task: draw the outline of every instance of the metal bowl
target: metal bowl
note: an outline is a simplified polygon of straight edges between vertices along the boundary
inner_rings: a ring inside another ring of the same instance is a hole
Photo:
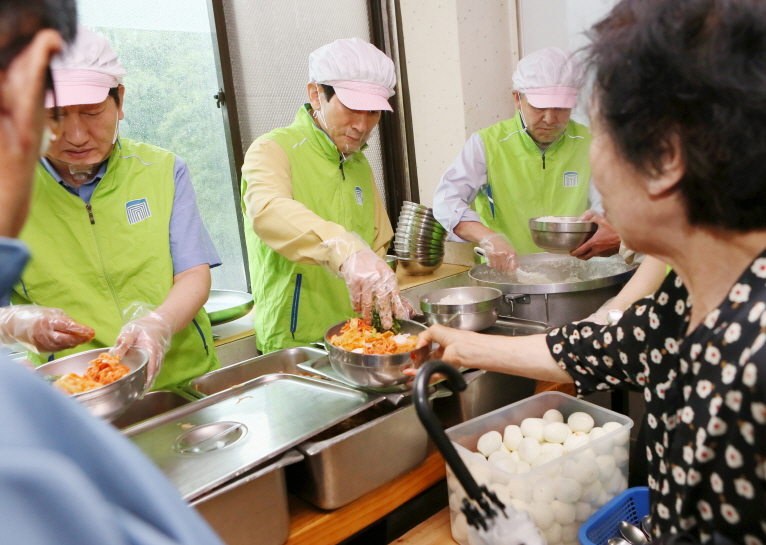
[[[444,256],[443,252],[441,253],[415,253],[409,252],[397,251],[397,255],[400,260],[419,261],[424,261],[441,260]]]
[[[408,216],[400,215],[399,220],[397,225],[400,226],[425,227],[431,228],[435,230],[444,230],[444,227],[437,221],[433,218],[418,216]]]
[[[441,257],[429,259],[409,259],[400,257],[399,262],[402,267],[409,275],[416,276],[421,276],[430,274],[436,270],[441,266],[443,258]]]
[[[71,396],[85,406],[94,415],[111,421],[119,416],[135,401],[139,398],[144,391],[146,384],[147,371],[146,367],[149,360],[149,353],[143,349],[131,348],[122,359],[121,363],[128,366],[131,370],[129,374],[110,384]],[[83,375],[91,362],[100,354],[109,351],[110,347],[89,350],[55,360],[36,368],[35,373],[41,376],[46,377],[75,373]]]
[[[426,229],[398,227],[395,234],[396,240],[405,241],[409,241],[413,240],[423,243],[443,243],[446,237],[446,232],[436,232],[432,230]]]
[[[248,314],[254,305],[253,297],[250,293],[230,290],[210,290],[210,294],[207,301],[204,306],[212,325],[217,325],[229,322],[240,318]]]
[[[426,253],[443,253],[444,249],[444,244],[436,244],[413,242],[400,242],[395,240],[394,245],[395,249],[407,252]]]
[[[419,303],[429,325],[439,324],[458,329],[473,331],[480,331],[486,329],[494,324],[498,317],[498,311],[502,297],[502,293],[499,289],[482,287],[466,286],[437,290],[422,296]],[[472,303],[442,304],[438,302],[449,296],[458,296]]]
[[[533,242],[539,247],[553,253],[568,253],[583,244],[597,231],[598,227],[596,223],[588,221],[581,221],[576,217],[556,217],[558,221],[541,221],[541,218],[531,218],[528,223]]]
[[[430,208],[424,205],[417,203],[416,203],[409,201],[404,201],[402,207],[404,209],[411,210],[415,210],[426,211],[431,210]]]
[[[385,259],[386,263],[392,268],[394,272],[396,272],[398,263],[398,257],[394,255],[386,255],[384,259]]]
[[[430,352],[430,345],[408,352],[390,355],[381,355],[361,354],[347,351],[331,344],[330,339],[335,335],[340,335],[340,330],[346,324],[345,320],[328,328],[325,337],[325,343],[332,369],[345,379],[356,385],[373,388],[382,388],[405,383],[413,377],[402,374],[403,370],[425,362]],[[426,329],[424,325],[404,319],[401,323],[401,332],[405,334],[416,335]]]

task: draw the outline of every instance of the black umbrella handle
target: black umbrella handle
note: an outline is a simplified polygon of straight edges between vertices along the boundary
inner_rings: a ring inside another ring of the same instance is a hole
[[[422,424],[469,497],[478,502],[482,499],[483,493],[455,449],[429,404],[429,383],[432,375],[439,373],[445,375],[447,383],[457,392],[465,390],[467,385],[461,373],[454,367],[440,360],[433,360],[425,363],[418,371],[414,381],[414,389],[415,395],[414,402],[417,414]]]

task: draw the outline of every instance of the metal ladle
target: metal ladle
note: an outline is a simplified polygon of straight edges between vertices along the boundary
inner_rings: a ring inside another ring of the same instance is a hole
[[[652,542],[652,522],[651,515],[647,514],[642,518],[641,523],[641,529],[644,533],[649,541]]]

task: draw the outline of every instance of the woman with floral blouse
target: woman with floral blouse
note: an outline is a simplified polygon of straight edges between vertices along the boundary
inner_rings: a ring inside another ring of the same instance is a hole
[[[441,347],[437,355],[454,364],[506,372],[543,380],[574,382],[580,396],[593,391],[622,388],[643,391],[646,400],[648,479],[655,532],[662,536],[687,531],[704,543],[717,536],[739,543],[766,545],[766,196],[766,3],[762,0],[623,0],[593,30],[589,59],[595,78],[590,111],[593,140],[591,151],[593,179],[602,196],[607,216],[629,248],[652,255],[671,265],[673,270],[655,294],[634,303],[616,324],[577,323],[560,327],[545,335],[512,338],[488,336],[436,326],[423,333],[421,342],[436,341]]]

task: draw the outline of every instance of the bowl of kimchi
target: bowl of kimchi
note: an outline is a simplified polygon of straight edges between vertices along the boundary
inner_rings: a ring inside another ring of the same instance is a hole
[[[335,372],[350,382],[359,386],[371,388],[385,388],[405,383],[413,378],[402,373],[404,369],[415,367],[426,361],[430,352],[430,346],[416,348],[418,334],[428,328],[416,322],[405,320],[400,321],[400,331],[379,331],[356,317],[334,325],[328,329],[325,335],[325,345],[331,365]]]
[[[144,349],[131,348],[120,360],[108,355],[109,347],[85,351],[58,359],[36,368],[35,373],[45,378],[58,388],[84,405],[91,413],[108,421],[115,419],[143,394],[146,385],[147,367],[149,355]]]

